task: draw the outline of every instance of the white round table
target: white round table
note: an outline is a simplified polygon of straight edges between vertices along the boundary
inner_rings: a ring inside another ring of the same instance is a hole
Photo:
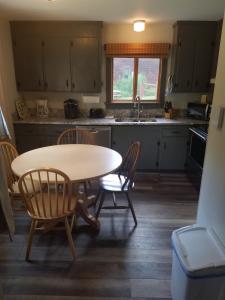
[[[69,144],[67,145],[59,145],[44,147],[29,151],[20,155],[13,161],[11,166],[14,173],[19,177],[29,170],[39,168],[53,168],[58,169],[67,174],[72,182],[84,181],[101,177],[114,171],[122,164],[122,158],[120,154],[112,149],[94,145],[74,144]],[[95,227],[100,226],[94,217],[90,215],[85,204],[81,200],[80,205],[80,211],[83,218],[90,224]]]

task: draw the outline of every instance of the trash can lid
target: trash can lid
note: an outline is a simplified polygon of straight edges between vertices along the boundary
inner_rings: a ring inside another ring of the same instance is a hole
[[[190,277],[207,277],[220,276],[225,275],[225,250],[224,246],[217,235],[213,229],[202,227],[196,225],[192,225],[173,231],[172,236],[172,243],[174,251],[176,254],[186,275]]]

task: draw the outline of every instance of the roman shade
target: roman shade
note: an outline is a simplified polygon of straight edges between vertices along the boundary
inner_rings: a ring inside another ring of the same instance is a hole
[[[167,57],[169,53],[170,49],[170,44],[168,43],[107,43],[109,44],[105,44],[105,48],[106,56],[110,57],[121,56],[119,57],[123,56],[130,57],[128,56],[137,57]]]

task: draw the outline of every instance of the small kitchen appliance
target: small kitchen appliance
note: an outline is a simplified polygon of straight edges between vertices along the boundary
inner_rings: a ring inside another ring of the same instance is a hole
[[[89,113],[89,117],[92,118],[103,118],[105,117],[105,113],[103,109],[101,108],[91,108]]]
[[[46,99],[39,99],[41,100],[36,100],[36,111],[37,117],[43,118],[47,118],[49,113],[48,104],[48,100]]]
[[[187,108],[187,117],[195,119],[204,120],[209,120],[210,116],[211,106],[210,104],[205,104],[199,103],[189,102]]]
[[[65,118],[68,119],[74,119],[79,117],[79,108],[78,101],[74,99],[69,99],[65,101],[64,102],[64,108]]]

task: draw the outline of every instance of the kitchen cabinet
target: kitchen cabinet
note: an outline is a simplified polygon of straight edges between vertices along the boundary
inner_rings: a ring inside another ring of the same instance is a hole
[[[139,170],[158,170],[159,148],[160,132],[160,128],[155,126],[112,126],[112,148],[120,153],[124,157],[126,153],[131,142],[137,140],[141,142],[141,152],[138,167]]]
[[[66,91],[96,93],[101,91],[101,22],[66,22],[68,21],[56,22],[15,21],[11,23],[15,69],[18,90],[23,91]]]
[[[214,49],[213,61],[212,66],[211,74],[211,78],[215,78],[216,76],[217,67],[219,51],[220,47],[221,35],[222,30],[223,20],[221,20],[217,22],[217,28],[216,37],[216,41]]]
[[[43,49],[42,40],[38,37],[30,37],[24,36],[26,37],[21,37],[17,39],[17,38],[13,40],[14,60],[16,76],[17,88],[24,91],[30,90],[41,91],[44,89],[44,85],[43,62]]]
[[[71,91],[71,85],[70,62],[70,40],[66,37],[48,37],[43,40],[43,66],[44,86],[45,90],[52,91]]]
[[[41,147],[47,146],[56,145],[58,137],[64,130],[73,127],[70,125],[65,125],[45,124],[47,125],[39,124],[14,124],[14,129],[16,141],[16,144],[18,152],[21,153]]]
[[[101,67],[100,64],[100,58],[101,46],[98,39],[93,37],[88,37],[84,38],[77,38],[72,40],[71,47],[71,63],[72,85],[72,92],[100,92],[101,88],[100,72],[99,71]]]
[[[214,50],[216,37],[217,22],[211,21],[178,21],[174,26],[174,31],[171,62],[171,70],[169,78],[169,88],[171,92],[208,92],[211,74],[211,70]]]
[[[178,127],[173,126],[164,128],[161,129],[160,148],[159,155],[159,170],[184,170],[186,167],[188,147],[188,127],[182,126]]]

